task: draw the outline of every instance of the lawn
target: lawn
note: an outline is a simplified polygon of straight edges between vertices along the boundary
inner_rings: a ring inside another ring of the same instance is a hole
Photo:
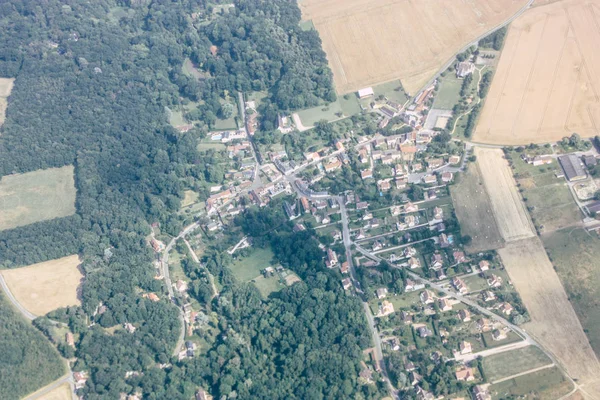
[[[198,151],[204,151],[212,149],[219,151],[226,150],[226,145],[220,142],[216,141],[210,141],[210,139],[205,140],[207,141],[202,141],[198,143],[197,148]]]
[[[566,183],[562,182],[561,183],[532,188],[524,191],[523,196],[530,211],[534,224],[544,232],[549,232],[576,224],[581,220],[581,213],[574,200]]]
[[[455,78],[455,74],[448,74],[446,77],[442,78],[439,84],[439,88],[433,104],[433,108],[440,109],[448,110],[452,110],[454,106],[460,99],[460,91],[462,84],[462,79]]]
[[[300,28],[304,31],[316,30],[315,29],[315,27],[311,19],[307,21],[301,21],[299,24]]]
[[[419,298],[420,291],[416,291],[412,292],[406,293],[400,295],[388,294],[386,298],[380,300],[376,297],[370,300],[369,301],[369,305],[373,313],[377,314],[379,310],[379,304],[385,300],[389,301],[393,304],[395,312],[402,310],[409,310],[411,306],[416,304],[420,304],[420,296]],[[375,290],[380,287],[376,287]]]
[[[271,265],[271,262],[274,256],[273,252],[269,249],[253,248],[251,253],[249,256],[236,259],[230,267],[231,271],[238,280],[242,282],[246,282],[261,275],[261,271],[265,268]]]
[[[563,229],[543,237],[544,245],[567,293],[570,301],[575,310],[580,321],[596,354],[600,356],[600,311],[600,260],[597,253],[600,248],[600,239],[597,234],[589,233],[583,229]]]
[[[339,101],[336,101],[331,103],[310,108],[298,111],[297,113],[301,120],[303,125],[307,127],[311,127],[315,125],[318,121],[325,120],[329,122],[342,118],[344,113],[343,112],[341,105]]]
[[[198,193],[193,191],[194,190],[185,190],[184,193],[184,198],[181,202],[181,208],[186,207],[191,205],[197,202],[198,200]]]
[[[487,332],[483,333],[483,336],[486,347],[488,349],[494,348],[521,341],[523,339],[519,335],[509,330],[506,334],[507,337],[505,339],[497,341],[492,339],[492,332]]]
[[[375,86],[372,87],[376,98],[377,96],[383,95],[389,100],[396,102],[400,104],[404,104],[408,99],[408,98],[402,87],[401,81],[397,80],[392,81]]]
[[[52,168],[25,173],[4,176],[0,181],[0,231],[26,225],[36,222],[72,215],[76,212],[75,205],[76,191],[74,179],[74,169],[71,165],[58,168]]]
[[[517,397],[527,399],[556,399],[570,392],[572,386],[570,382],[565,378],[557,367],[553,367],[522,376],[492,385],[489,389],[493,398],[513,398]]]
[[[552,362],[537,346],[530,346],[518,349],[493,355],[483,358],[483,369],[488,380],[492,382],[501,379],[552,363]]]
[[[267,298],[272,292],[279,291],[286,286],[280,282],[279,278],[276,274],[275,276],[266,278],[263,276],[259,276],[250,281],[257,287],[263,298]]]

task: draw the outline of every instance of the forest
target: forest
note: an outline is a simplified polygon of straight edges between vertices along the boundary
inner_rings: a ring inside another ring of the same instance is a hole
[[[153,303],[139,295],[151,291],[166,297],[162,282],[154,279],[153,254],[146,240],[153,223],[165,234],[175,235],[183,224],[177,213],[184,191],[192,181],[195,188],[207,188],[220,177],[211,166],[214,155],[196,152],[196,144],[222,110],[221,98],[236,91],[262,90],[268,93],[260,108],[267,111],[261,124],[272,127],[278,112],[336,99],[318,34],[299,29],[300,12],[294,0],[238,0],[226,12],[203,0],[100,0],[92,2],[65,0],[9,0],[0,3],[0,76],[16,78],[5,121],[0,131],[0,176],[71,164],[75,166],[77,215],[0,232],[0,265],[11,268],[77,253],[83,261],[82,307],[57,310],[47,317],[65,323],[77,336],[74,371],[87,370],[91,376],[80,394],[89,399],[119,398],[120,394],[139,391],[148,399],[189,399],[201,385],[220,398],[380,398],[378,386],[357,384],[358,363],[369,340],[360,303],[342,292],[336,275],[325,270],[314,233],[294,234],[286,223],[256,242],[272,248],[283,265],[297,272],[304,281],[285,289],[265,302],[253,286],[235,281],[227,269],[228,258],[220,247],[207,251],[202,261],[223,286],[222,296],[207,306],[218,313],[220,335],[205,354],[184,363],[170,357],[180,328],[175,305],[165,301]],[[183,134],[169,125],[166,109],[179,103],[181,97],[198,101],[198,125]],[[21,390],[28,391],[63,373],[60,368],[50,366],[59,356],[50,348],[42,349],[49,364],[37,363],[45,382],[33,380]],[[182,74],[182,64],[187,57],[205,71],[205,78],[196,80]],[[282,218],[279,212],[269,209],[273,216],[249,213],[238,223],[252,235],[247,221],[253,219],[276,222]],[[199,283],[192,292],[202,303],[210,300]],[[37,342],[21,336],[5,345],[15,347]],[[43,316],[34,323],[44,333],[51,321]],[[192,279],[203,278],[195,265],[185,266]],[[133,334],[117,328],[126,322],[138,327]],[[17,324],[20,334],[42,335]],[[11,380],[10,389],[20,381],[10,373],[1,377]],[[127,371],[141,371],[141,376],[125,378]],[[62,347],[63,355],[72,356],[72,351]],[[24,358],[28,366],[36,360]]]
[[[18,399],[56,380],[66,372],[66,368],[58,353],[46,340],[44,336],[19,315],[0,291],[0,379],[1,397],[5,399]]]

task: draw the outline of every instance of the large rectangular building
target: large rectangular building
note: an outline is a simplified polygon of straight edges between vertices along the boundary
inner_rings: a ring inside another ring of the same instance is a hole
[[[586,178],[587,176],[584,166],[578,156],[574,155],[565,155],[558,158],[560,164],[565,173],[567,180],[571,182],[581,180]]]

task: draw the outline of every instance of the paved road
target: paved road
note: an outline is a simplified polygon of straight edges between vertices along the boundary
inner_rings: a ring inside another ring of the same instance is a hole
[[[0,273],[0,284],[6,295],[10,301],[25,318],[31,321],[38,317],[24,308],[16,299],[8,287],[2,275]]]
[[[211,286],[212,286],[213,294],[212,298],[213,298],[219,295],[219,293],[217,287],[216,287],[213,275],[205,268],[208,275]],[[183,240],[192,256],[192,257],[196,263],[201,264],[196,254],[189,243],[187,239],[184,238]]]
[[[376,361],[381,369],[381,372],[390,392],[394,398],[398,398],[398,391],[392,384],[389,378],[382,351],[381,340],[375,321],[368,303],[367,303],[362,290],[356,290],[362,295],[363,306],[373,340]],[[338,196],[334,199],[338,202],[340,208],[343,233],[343,240],[346,252],[346,258],[348,262],[350,275],[355,288],[360,288],[360,283],[356,278],[351,246],[352,246],[352,242],[350,238],[349,221],[344,199],[340,196]]]
[[[184,313],[182,305],[178,305],[174,295],[173,285],[170,278],[169,263],[168,265],[170,251],[178,239],[184,238],[191,232],[199,227],[199,224],[196,222],[186,227],[175,237],[170,241],[164,250],[161,262],[162,273],[168,292],[170,300],[176,305],[178,306],[179,314],[178,318],[180,322],[181,328],[177,343],[174,350],[173,355],[177,355],[184,344],[185,334],[185,324]]]
[[[456,361],[465,362],[469,362],[479,357],[485,357],[509,351],[515,350],[520,348],[527,347],[532,344],[527,341],[518,341],[520,342],[513,343],[498,347],[481,351],[481,352],[474,353],[455,356],[454,358]]]
[[[481,306],[476,302],[460,294],[446,288],[437,283],[428,280],[416,274],[405,269],[405,271],[413,280],[427,284],[432,288],[442,293],[446,296],[457,300],[477,310],[491,319],[508,327],[526,341],[532,345],[534,345],[546,354],[561,370],[566,377],[575,385],[576,385],[574,381],[558,361],[554,355],[543,347],[523,329],[518,326],[513,324],[507,320]],[[356,248],[364,254],[368,254],[373,259],[379,261],[385,261],[385,260],[369,252],[355,243]]]

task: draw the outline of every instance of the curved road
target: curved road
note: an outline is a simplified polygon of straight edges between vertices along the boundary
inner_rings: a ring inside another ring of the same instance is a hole
[[[24,308],[16,299],[8,287],[1,273],[0,276],[0,285],[4,291],[9,300],[25,318],[31,321],[38,317]]]

